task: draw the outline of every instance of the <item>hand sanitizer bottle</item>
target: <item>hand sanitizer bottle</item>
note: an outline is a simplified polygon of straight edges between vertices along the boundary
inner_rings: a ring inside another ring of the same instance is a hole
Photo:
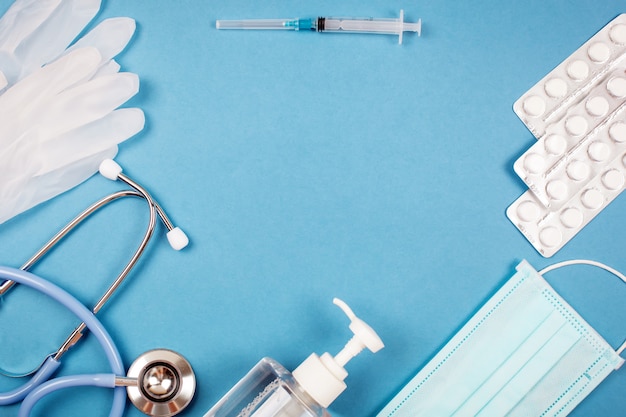
[[[335,357],[325,352],[321,357],[313,353],[291,373],[277,362],[269,358],[264,358],[218,402],[204,417],[331,417],[326,409],[346,388],[344,381],[348,374],[344,368],[345,364],[367,347],[371,352],[376,352],[384,347],[383,342],[372,328],[356,316],[347,304],[336,298],[332,301],[342,309],[351,321],[349,328],[355,335]]]

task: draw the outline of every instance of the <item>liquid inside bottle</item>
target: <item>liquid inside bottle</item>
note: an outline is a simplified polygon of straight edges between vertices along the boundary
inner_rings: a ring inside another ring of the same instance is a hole
[[[302,389],[289,371],[273,359],[264,358],[203,417],[330,417],[327,411],[317,403]]]

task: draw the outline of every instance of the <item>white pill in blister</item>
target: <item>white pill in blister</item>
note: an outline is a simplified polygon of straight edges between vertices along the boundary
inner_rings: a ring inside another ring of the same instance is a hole
[[[609,36],[612,41],[619,44],[623,44],[626,43],[626,25],[622,24],[617,24],[610,29]]]
[[[587,131],[588,124],[584,117],[580,116],[572,116],[565,121],[565,126],[567,131],[571,134],[575,136],[579,136],[583,134]]]
[[[530,96],[524,101],[523,106],[525,112],[532,117],[536,117],[540,116],[544,113],[546,108],[546,104],[542,98],[538,96]]]
[[[539,238],[542,244],[548,247],[554,247],[561,243],[562,239],[562,235],[561,231],[557,228],[553,226],[549,226],[539,231]]]
[[[588,77],[589,71],[589,67],[587,63],[581,60],[577,60],[570,63],[567,68],[567,74],[574,80],[579,81],[584,79]]]
[[[588,50],[588,54],[589,58],[595,62],[600,63],[604,62],[608,59],[610,55],[610,51],[609,47],[605,44],[601,42],[598,42],[591,45]]]
[[[599,117],[606,115],[608,113],[610,105],[606,98],[600,96],[596,96],[589,99],[586,103],[586,109],[588,113],[592,116]]]
[[[549,197],[554,200],[563,200],[567,195],[567,185],[563,181],[559,180],[553,180],[548,182],[546,186],[546,191]]]
[[[603,195],[598,190],[594,189],[588,189],[582,194],[581,199],[584,206],[590,209],[597,209],[601,207],[603,203]]]
[[[622,188],[624,184],[624,174],[616,169],[611,169],[605,173],[602,177],[602,182],[605,187],[610,190],[616,190]]]
[[[626,142],[626,124],[622,122],[617,122],[613,124],[612,124],[609,129],[609,135],[614,141],[619,143]]]
[[[561,223],[565,226],[569,228],[576,228],[580,226],[583,222],[583,213],[579,209],[575,208],[567,208],[561,213],[560,217]]]
[[[595,141],[589,145],[588,150],[588,154],[591,159],[595,161],[600,162],[605,161],[609,157],[610,153],[610,149],[608,145],[602,142]]]
[[[608,81],[607,85],[607,89],[611,95],[615,97],[620,98],[626,97],[626,79],[622,77],[615,77]]]
[[[535,221],[540,217],[541,211],[539,207],[535,202],[531,201],[525,201],[520,203],[517,209],[517,214],[521,220],[527,222],[531,222]]]
[[[545,138],[544,145],[547,152],[553,155],[559,155],[566,151],[567,144],[566,139],[559,135],[553,134]]]
[[[559,78],[554,78],[547,81],[544,87],[545,91],[547,95],[553,98],[560,98],[566,95],[567,91],[567,83],[563,80]]]
[[[542,156],[536,153],[529,153],[524,159],[524,168],[530,173],[534,174],[538,173],[542,171],[545,165],[545,161]]]
[[[589,166],[585,163],[581,161],[576,160],[569,163],[566,169],[568,177],[576,181],[581,181],[586,179],[589,175],[590,170]]]

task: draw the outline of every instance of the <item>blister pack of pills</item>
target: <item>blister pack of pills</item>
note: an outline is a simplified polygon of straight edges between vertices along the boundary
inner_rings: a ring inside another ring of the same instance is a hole
[[[552,256],[575,235],[624,189],[626,168],[626,13],[613,20],[527,92],[515,103],[514,110],[538,140],[514,164],[514,170],[530,189],[507,208],[507,216],[544,257]]]
[[[547,209],[536,197],[532,191],[527,191],[507,209],[507,216],[516,226],[542,256],[549,257],[553,255],[587,224],[605,207],[623,191],[626,178],[624,174],[626,163],[626,152],[622,152],[618,158],[608,165],[569,200],[558,210]]]
[[[626,14],[622,14],[609,23],[515,102],[513,107],[515,112],[537,139],[545,135],[548,126],[557,122],[563,118],[574,104],[578,103],[600,84],[605,81],[607,74],[613,71],[624,60],[626,51]]]
[[[545,206],[552,209],[558,209],[588,181],[601,171],[604,165],[626,148],[626,124],[624,123],[626,110],[626,71],[621,68],[608,74],[605,81],[590,91],[586,99],[572,106],[565,117],[556,123],[548,126],[546,134],[539,138],[537,142],[514,163],[514,170]]]

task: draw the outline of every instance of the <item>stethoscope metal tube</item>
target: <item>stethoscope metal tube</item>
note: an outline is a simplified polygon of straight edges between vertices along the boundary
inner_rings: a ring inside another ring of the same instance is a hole
[[[163,209],[152,197],[146,189],[120,171],[116,177],[136,190],[137,191],[125,190],[113,193],[96,202],[86,209],[63,228],[21,267],[22,270],[29,270],[63,238],[83,221],[99,209],[120,198],[131,196],[144,198],[149,205],[151,213],[148,229],[140,246],[124,269],[109,290],[94,307],[97,313],[114,291],[110,291],[112,287],[117,288],[128,274],[142,254],[153,232],[155,225],[155,221],[152,215],[152,210],[154,209],[169,232],[177,230]],[[11,280],[7,280],[0,285],[0,296],[4,295],[8,290],[14,286],[15,282]],[[177,251],[183,247],[174,247]]]
[[[26,262],[19,268],[23,270],[28,271],[38,262],[70,232],[99,209],[120,198],[132,196],[142,198],[142,195],[135,191],[129,190],[123,190],[111,194],[101,199],[94,203],[77,216],[58,232],[40,249]],[[5,294],[17,283],[12,280],[5,280],[0,286],[0,296]]]
[[[101,164],[101,175],[113,180],[119,179],[134,189],[113,193],[91,205],[63,228],[33,256],[15,274],[7,273],[11,268],[0,268],[0,279],[6,279],[0,286],[0,297],[17,283],[27,282],[36,289],[48,294],[47,282],[27,272],[33,266],[71,231],[96,211],[114,201],[124,197],[138,197],[146,200],[150,213],[149,223],[140,245],[122,271],[87,315],[83,314],[86,307],[66,293],[60,298],[55,298],[83,320],[55,353],[47,357],[28,382],[12,391],[0,394],[0,405],[13,403],[24,400],[20,409],[20,416],[29,414],[33,404],[48,393],[68,386],[89,385],[116,387],[126,386],[132,402],[147,414],[160,416],[171,416],[183,409],[190,402],[195,390],[195,377],[188,362],[175,352],[161,349],[143,354],[131,367],[128,377],[122,377],[123,369],[116,349],[109,337],[97,337],[108,356],[114,375],[92,375],[58,378],[47,381],[60,365],[60,359],[82,336],[84,330],[100,326],[99,333],[108,335],[95,316],[117,290],[142,255],[155,229],[157,214],[168,230],[168,240],[174,249],[180,250],[189,243],[183,231],[173,226],[163,209],[144,188],[121,172],[121,167],[110,159]],[[111,416],[122,416],[125,401],[125,396],[116,388]],[[155,353],[162,356],[157,362],[149,360]],[[113,363],[119,362],[119,367]]]

